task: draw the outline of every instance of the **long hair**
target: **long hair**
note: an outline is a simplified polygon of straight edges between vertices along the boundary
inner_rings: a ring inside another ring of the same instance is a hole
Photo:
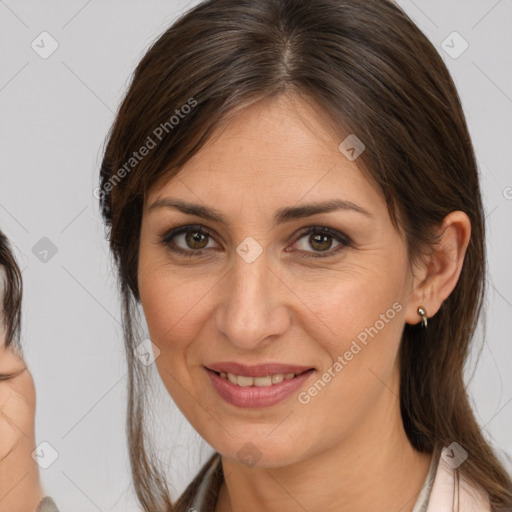
[[[243,108],[259,100],[284,94],[300,96],[324,109],[339,127],[361,139],[367,147],[357,160],[358,167],[380,188],[394,226],[403,234],[411,262],[435,241],[435,229],[449,212],[460,209],[470,217],[472,232],[458,284],[429,323],[426,332],[406,324],[400,348],[400,407],[406,434],[417,451],[438,454],[441,448],[456,440],[468,453],[468,459],[456,470],[489,494],[493,512],[512,508],[512,485],[509,476],[482,435],[469,401],[462,375],[482,305],[485,285],[485,228],[476,159],[460,100],[451,76],[437,50],[400,7],[389,0],[208,0],[200,3],[175,21],[152,45],[137,66],[106,141],[97,193],[119,279],[129,377],[127,430],[132,471],[137,497],[146,512],[186,510],[171,499],[163,473],[156,463],[142,420],[145,416],[144,375],[134,359],[136,306],[140,300],[137,282],[138,249],[143,205],[148,190],[164,173],[170,180],[219,127]],[[200,480],[196,478],[188,492],[192,495]]]

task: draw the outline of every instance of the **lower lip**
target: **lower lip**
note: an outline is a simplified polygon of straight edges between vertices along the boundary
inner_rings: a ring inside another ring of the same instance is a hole
[[[260,387],[254,386],[242,387],[232,383],[228,380],[221,377],[211,370],[205,368],[209,376],[213,386],[221,398],[233,405],[238,407],[247,408],[268,407],[284,400],[297,391],[302,386],[305,381],[309,379],[315,370],[309,370],[291,379],[285,380],[280,383],[269,386]]]

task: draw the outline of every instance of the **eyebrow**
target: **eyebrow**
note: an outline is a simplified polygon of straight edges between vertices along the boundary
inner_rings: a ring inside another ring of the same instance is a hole
[[[347,211],[353,211],[369,217],[373,216],[372,214],[360,206],[349,201],[338,199],[332,199],[326,201],[308,204],[300,206],[284,207],[276,211],[274,215],[273,222],[273,226],[294,220],[304,218],[318,214],[342,210]],[[189,203],[178,199],[166,197],[157,200],[149,206],[148,210],[153,210],[159,208],[173,208],[178,210],[185,214],[195,215],[206,219],[224,224],[229,227],[230,224],[223,214],[211,207],[199,204]]]

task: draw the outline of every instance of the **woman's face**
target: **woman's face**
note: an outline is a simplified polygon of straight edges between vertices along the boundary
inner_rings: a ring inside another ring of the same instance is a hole
[[[398,412],[398,348],[405,321],[405,312],[413,282],[404,243],[393,227],[383,197],[338,147],[342,140],[334,134],[326,115],[301,100],[280,99],[256,103],[237,116],[170,181],[156,183],[146,199],[141,231],[138,277],[140,296],[151,339],[161,352],[155,362],[166,389],[198,433],[223,456],[268,468],[300,461],[370,432]],[[213,211],[223,220],[209,218],[172,206],[173,201]],[[318,204],[340,201],[340,208],[313,213]],[[189,232],[169,233],[189,226]]]

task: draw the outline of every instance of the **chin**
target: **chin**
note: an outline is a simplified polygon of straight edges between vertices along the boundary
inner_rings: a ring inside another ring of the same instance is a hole
[[[238,464],[242,464],[249,468],[272,469],[287,466],[301,461],[305,456],[302,450],[298,452],[296,447],[288,440],[289,446],[287,446],[285,441],[281,442],[276,438],[277,442],[271,442],[263,436],[259,442],[257,438],[247,436],[245,440],[241,439],[231,443],[230,446],[214,448],[221,454],[223,458],[228,459]]]

